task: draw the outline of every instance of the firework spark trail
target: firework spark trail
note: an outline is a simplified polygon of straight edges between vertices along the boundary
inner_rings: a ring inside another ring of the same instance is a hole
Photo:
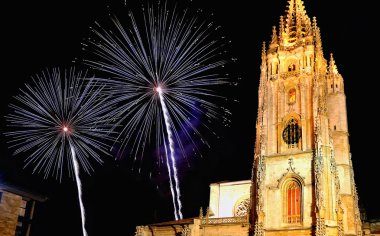
[[[114,141],[110,135],[112,127],[110,113],[114,108],[108,101],[108,97],[102,93],[104,87],[86,76],[84,72],[76,71],[74,67],[62,73],[58,67],[51,70],[45,70],[33,80],[33,84],[26,84],[26,89],[21,89],[21,93],[15,97],[16,102],[9,105],[12,110],[6,117],[8,127],[14,130],[5,133],[5,136],[10,137],[10,148],[15,148],[14,155],[25,153],[25,168],[33,165],[33,173],[43,173],[45,179],[52,175],[61,182],[65,170],[74,179],[77,187],[81,215],[83,236],[88,236],[85,227],[85,214],[82,196],[82,183],[80,177],[80,167],[88,174],[93,171],[92,162],[103,163],[100,154],[109,155],[109,146],[106,141]]]
[[[85,227],[85,212],[82,197],[82,185],[81,180],[79,175],[80,169],[79,171],[79,166],[75,153],[75,151],[72,145],[70,143],[70,148],[72,156],[73,165],[76,183],[77,187],[79,203],[80,204],[81,216],[82,228],[83,236],[87,236],[88,235],[86,230]]]
[[[171,129],[169,113],[166,105],[164,100],[164,96],[162,90],[162,88],[158,87],[156,89],[158,93],[164,117],[166,130],[168,135],[169,145],[171,164],[171,166],[168,164],[169,174],[170,177],[170,168],[172,168],[175,188],[175,193],[172,197],[177,200],[178,208],[177,210],[175,206],[175,209],[177,213],[176,215],[175,213],[176,220],[181,219],[183,218],[182,211],[181,213],[182,204],[180,200],[180,192],[179,183],[176,164],[175,155],[175,151],[174,147],[175,145],[173,139],[173,135]],[[166,152],[167,158],[167,164],[168,162],[169,164],[168,155]],[[174,185],[170,184],[171,186],[172,192],[174,192],[173,190],[173,186]],[[171,177],[170,180],[171,182]]]
[[[144,8],[140,18],[136,18],[132,11],[128,12],[129,24],[125,25],[115,16],[111,16],[111,24],[109,28],[103,26],[97,22],[91,29],[91,35],[83,44],[83,49],[90,53],[90,57],[83,59],[83,63],[103,73],[104,79],[97,79],[107,85],[105,92],[110,95],[116,107],[110,115],[116,119],[115,129],[119,134],[113,147],[117,158],[124,158],[127,152],[133,160],[134,165],[139,164],[138,168],[140,172],[143,161],[144,152],[151,140],[155,140],[158,166],[166,161],[170,163],[168,170],[171,183],[177,193],[174,197],[175,210],[181,209],[177,168],[178,156],[186,158],[200,154],[198,139],[208,146],[207,142],[201,133],[200,129],[211,130],[210,124],[212,120],[222,120],[229,123],[228,115],[229,111],[221,106],[217,106],[213,102],[219,99],[226,99],[215,91],[216,86],[229,84],[228,76],[220,75],[221,69],[227,62],[223,57],[224,53],[224,47],[227,43],[219,33],[220,26],[214,26],[212,22],[198,20],[198,16],[193,18],[187,9],[182,10],[175,6],[171,12],[166,3],[157,2]],[[160,148],[168,144],[167,161],[160,153]],[[163,100],[155,90],[159,86],[165,91]],[[192,146],[193,153],[189,152],[187,146]],[[181,218],[179,211],[176,217]],[[170,134],[171,138],[165,136]]]
[[[173,182],[171,173],[171,169],[169,155],[170,155],[167,147],[166,141],[164,140],[165,155],[166,159],[166,164],[168,172],[169,179],[169,183],[170,189],[172,195],[172,199],[174,211],[175,220],[178,220],[178,213],[175,194]]]

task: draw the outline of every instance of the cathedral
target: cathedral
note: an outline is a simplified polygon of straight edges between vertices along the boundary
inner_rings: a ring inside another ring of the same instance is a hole
[[[136,236],[170,235],[197,236],[246,236],[310,235],[325,236],[362,235],[362,230],[349,143],[345,92],[343,77],[339,73],[332,53],[328,59],[324,58],[320,31],[315,18],[308,17],[302,0],[290,0],[285,15],[280,17],[279,26],[273,27],[271,41],[264,45],[261,53],[260,80],[258,91],[258,108],[256,124],[256,139],[251,180],[214,183],[210,184],[210,199],[208,208],[200,211],[199,217],[136,227]]]

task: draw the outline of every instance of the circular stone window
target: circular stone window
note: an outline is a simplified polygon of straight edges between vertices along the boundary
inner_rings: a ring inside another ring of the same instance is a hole
[[[248,199],[249,198],[245,199],[240,202],[236,205],[234,215],[237,216],[246,216],[248,212],[250,204],[250,200]]]
[[[293,118],[291,118],[288,122],[286,126],[283,131],[282,135],[283,139],[288,146],[291,147],[296,147],[301,137],[302,133],[301,127],[298,124],[297,120]]]

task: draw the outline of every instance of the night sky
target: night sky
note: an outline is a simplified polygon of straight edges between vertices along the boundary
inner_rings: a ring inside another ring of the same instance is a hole
[[[231,127],[215,126],[215,132],[221,137],[207,136],[211,148],[200,147],[204,157],[191,157],[188,165],[183,161],[179,161],[179,168],[184,218],[198,216],[200,207],[207,208],[210,183],[228,180],[232,181],[250,179],[254,145],[257,98],[262,42],[270,40],[273,25],[278,25],[280,15],[284,15],[287,4],[285,0],[247,1],[194,0],[188,3],[191,9],[199,9],[213,14],[212,18],[231,42],[228,46],[228,56],[238,59],[229,69],[230,78],[242,78],[238,86],[226,92],[231,100],[239,100],[228,104],[232,113]],[[321,32],[325,58],[332,52],[339,71],[343,75],[347,100],[348,120],[352,158],[360,203],[365,207],[369,218],[380,218],[380,206],[375,190],[379,190],[379,160],[377,147],[380,128],[376,114],[379,104],[377,81],[379,77],[374,56],[378,41],[374,34],[378,28],[369,1],[360,1],[360,5],[352,5],[346,1],[316,0],[304,0],[309,17],[316,16]],[[4,116],[10,112],[8,105],[24,83],[31,81],[31,77],[47,68],[56,67],[66,68],[73,65],[84,67],[71,62],[83,54],[81,43],[89,33],[89,26],[93,25],[95,20],[101,21],[108,17],[107,13],[116,9],[120,12],[125,1],[88,0],[36,1],[7,1],[2,4],[2,11],[9,14],[1,14],[2,61],[1,112],[1,134],[6,130]],[[150,175],[149,167],[140,172],[131,168],[131,162],[127,160],[115,161],[109,157],[102,166],[96,166],[93,176],[82,175],[85,206],[87,217],[87,228],[89,235],[132,235],[136,225],[173,220],[171,196],[167,186],[168,178],[165,173]],[[49,201],[37,205],[31,236],[81,235],[80,213],[75,183],[67,178],[60,183],[54,179],[44,180],[42,175],[31,175],[31,169],[22,169],[22,158],[13,157],[6,143],[6,138],[1,135],[0,180],[49,197]],[[126,0],[127,6],[136,11],[144,1]]]

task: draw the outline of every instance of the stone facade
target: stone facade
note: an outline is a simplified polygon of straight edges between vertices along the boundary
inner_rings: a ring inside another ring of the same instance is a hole
[[[237,236],[248,235],[249,228],[248,223],[248,217],[241,218],[237,217],[225,218],[213,218],[213,220],[209,220],[206,215],[204,218],[197,218],[154,224],[147,226],[137,226],[135,236],[176,236],[180,235],[185,236]]]
[[[248,206],[250,195],[250,190],[251,182],[248,180],[245,181],[227,182],[214,183],[210,185],[210,201],[209,203],[210,217],[214,217],[218,218],[229,217],[241,216],[246,215],[246,211],[245,207],[249,207]]]
[[[256,127],[256,138],[252,184],[251,234],[256,235],[362,235],[361,224],[356,190],[349,146],[346,105],[343,77],[339,73],[332,53],[328,61],[324,57],[320,30],[317,24],[316,18],[310,19],[307,14],[302,0],[290,0],[285,16],[281,16],[278,30],[274,26],[271,40],[268,46],[263,45],[259,93],[259,103]]]
[[[380,219],[373,219],[375,220],[368,221],[364,221],[363,224],[363,235],[378,236],[380,236]]]
[[[47,201],[46,197],[34,194],[28,191],[23,190],[19,187],[12,186],[8,184],[2,183],[0,185],[0,236],[28,236],[30,232],[35,206],[35,201],[42,202]]]
[[[20,213],[20,209],[22,202],[22,197],[8,192],[3,191],[0,189],[2,193],[2,197],[0,203],[0,236],[14,236],[15,234],[16,228],[18,221],[18,217]]]
[[[186,236],[237,236],[248,235],[249,229],[249,219],[248,214],[250,205],[249,205],[251,182],[249,179],[244,181],[212,183],[210,186],[210,199],[209,208],[204,212],[201,208],[199,217],[169,222],[165,222],[146,226],[137,226],[135,236],[175,236],[179,235]]]
[[[256,124],[256,140],[251,181],[210,184],[210,205],[204,217],[202,210],[199,217],[186,222],[181,221],[137,227],[136,236],[166,235],[217,236],[242,236],[249,235],[260,236],[289,235],[304,236],[308,235],[325,236],[362,235],[362,229],[349,143],[346,104],[343,76],[339,73],[332,53],[327,61],[324,57],[321,36],[316,18],[310,19],[307,14],[302,0],[289,0],[286,14],[280,17],[279,28],[274,27],[270,43],[263,44],[260,80],[258,92],[258,110]],[[240,214],[243,205],[250,207],[248,214]],[[172,229],[184,230],[186,225],[188,230],[177,233]]]

